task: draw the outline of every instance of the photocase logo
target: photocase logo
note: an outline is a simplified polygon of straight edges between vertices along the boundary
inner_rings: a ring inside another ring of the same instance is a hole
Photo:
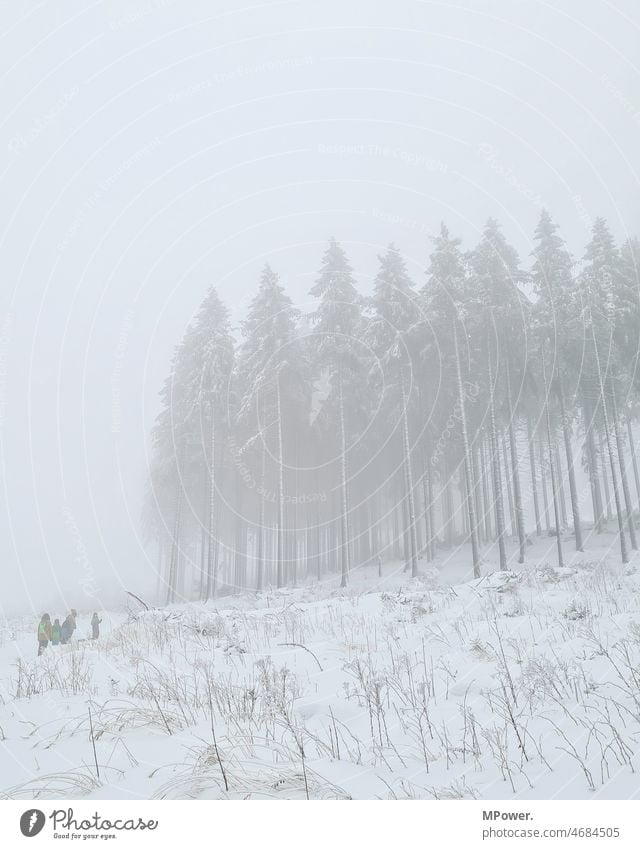
[[[31,809],[24,812],[20,820],[20,830],[25,837],[32,837],[40,833],[45,823],[45,815],[40,809]]]

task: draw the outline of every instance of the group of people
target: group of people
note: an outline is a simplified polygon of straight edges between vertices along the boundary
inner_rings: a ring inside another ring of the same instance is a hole
[[[57,617],[51,624],[51,619],[48,613],[43,614],[37,629],[38,649],[38,655],[39,657],[48,646],[49,642],[55,646],[61,644],[63,645],[68,643],[76,629],[77,611],[73,608],[61,624]],[[91,619],[92,633],[92,639],[98,639],[99,635],[99,626],[102,621],[98,616],[97,612],[94,612]]]

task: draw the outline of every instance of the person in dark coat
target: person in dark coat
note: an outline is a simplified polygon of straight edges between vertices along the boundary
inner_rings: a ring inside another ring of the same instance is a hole
[[[51,641],[54,646],[59,645],[61,638],[61,627],[58,617],[54,621],[52,628]]]
[[[47,647],[52,635],[52,628],[49,613],[44,613],[38,626],[37,633],[38,643],[39,645],[38,652],[39,657]]]
[[[94,612],[91,620],[92,632],[92,639],[98,639],[99,635],[99,625],[101,624],[102,620],[98,618],[97,612]]]
[[[72,636],[76,628],[76,622],[77,612],[73,608],[69,614],[65,619],[61,627],[61,642],[63,645],[68,643]]]

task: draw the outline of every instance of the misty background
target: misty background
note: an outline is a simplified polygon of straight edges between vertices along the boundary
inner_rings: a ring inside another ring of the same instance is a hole
[[[155,587],[155,562],[140,536],[140,508],[149,459],[149,435],[171,354],[209,286],[214,283],[237,324],[258,283],[261,267],[269,260],[300,310],[311,309],[309,295],[327,239],[335,235],[347,250],[362,291],[369,291],[378,253],[392,240],[401,249],[416,284],[422,285],[429,249],[428,238],[442,220],[472,248],[487,217],[496,216],[527,267],[532,235],[542,205],[549,209],[574,255],[580,257],[596,215],[606,217],[618,241],[640,231],[638,192],[640,125],[638,70],[640,31],[635,3],[565,0],[559,8],[544,2],[306,2],[255,3],[137,0],[105,3],[3,3],[0,30],[0,176],[3,200],[0,206],[0,455],[2,483],[0,555],[4,579],[0,615],[63,605],[85,610],[122,601],[124,588],[142,592]]]

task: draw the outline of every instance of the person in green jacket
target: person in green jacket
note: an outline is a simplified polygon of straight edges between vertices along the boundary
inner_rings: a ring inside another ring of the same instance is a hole
[[[53,623],[51,635],[51,639],[52,645],[56,646],[60,643],[61,635],[61,626],[58,618],[56,618]]]
[[[37,637],[39,646],[38,651],[38,656],[40,656],[47,647],[52,635],[52,628],[49,613],[44,613],[38,626],[37,633]]]

